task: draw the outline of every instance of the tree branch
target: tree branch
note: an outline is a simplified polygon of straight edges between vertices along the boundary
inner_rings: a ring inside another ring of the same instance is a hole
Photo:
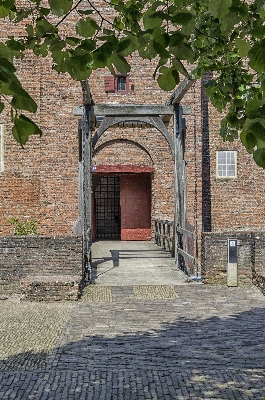
[[[77,4],[66,14],[65,13],[64,17],[54,26],[57,27],[69,16],[72,12],[73,11],[81,4],[83,0],[79,0]]]

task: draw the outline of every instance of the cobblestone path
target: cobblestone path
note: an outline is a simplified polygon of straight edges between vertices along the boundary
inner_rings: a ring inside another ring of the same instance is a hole
[[[142,290],[141,286],[115,286],[102,288],[92,285],[87,288],[82,299],[76,303],[34,303],[20,302],[16,296],[0,299],[0,400],[49,399],[56,400],[87,399],[91,400],[178,399],[265,399],[265,297],[254,287],[228,288],[224,286],[212,286],[195,283],[178,285],[151,285]]]

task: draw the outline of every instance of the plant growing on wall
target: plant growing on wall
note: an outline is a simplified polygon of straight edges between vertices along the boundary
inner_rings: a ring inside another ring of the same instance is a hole
[[[17,219],[19,218],[13,217],[8,220],[8,224],[12,225],[13,227],[13,234],[16,235],[29,235],[38,234],[38,232],[36,224],[34,220],[24,221]]]
[[[40,128],[21,111],[36,112],[37,105],[27,92],[23,89],[15,74],[16,70],[13,63],[14,57],[23,58],[25,52],[30,51],[41,57],[52,57],[54,69],[60,73],[69,73],[74,80],[86,80],[95,69],[107,67],[115,75],[115,69],[126,75],[131,69],[125,58],[137,50],[142,59],[157,60],[154,77],[163,90],[173,90],[179,82],[181,74],[191,79],[200,79],[206,72],[213,71],[213,77],[206,85],[206,91],[212,103],[218,111],[225,113],[219,132],[224,139],[231,141],[239,137],[258,165],[265,168],[265,0],[242,1],[238,0],[202,0],[198,1],[186,0],[151,0],[147,3],[143,0],[101,0],[49,0],[45,3],[39,0],[33,0],[19,3],[14,0],[0,0],[0,19],[4,22],[8,19],[15,25],[21,23],[24,28],[24,37],[15,38],[9,25],[9,37],[4,43],[0,43],[0,95],[10,99],[13,136],[22,146],[27,142],[29,135],[41,134]],[[64,25],[70,15],[75,15],[75,31],[67,37]],[[109,21],[100,7],[100,2],[109,10],[112,8],[116,16]],[[0,113],[5,108],[5,101],[0,103]]]

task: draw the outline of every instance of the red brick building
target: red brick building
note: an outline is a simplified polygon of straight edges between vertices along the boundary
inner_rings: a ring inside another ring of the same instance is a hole
[[[265,226],[265,212],[263,204],[265,188],[264,170],[257,166],[238,141],[231,143],[223,142],[219,134],[220,116],[207,101],[201,82],[181,85],[172,93],[163,92],[152,77],[155,63],[143,60],[136,53],[128,59],[132,69],[126,77],[119,74],[114,78],[107,69],[99,69],[88,79],[92,98],[90,133],[93,142],[90,165],[91,177],[89,191],[91,195],[91,217],[89,221],[93,238],[117,238],[123,240],[154,240],[155,220],[177,221],[181,227],[197,236],[183,238],[182,249],[196,259],[186,259],[186,268],[192,273],[201,273],[201,266],[206,281],[213,279],[224,280],[227,259],[227,238],[234,237],[242,242],[238,248],[242,279],[251,277],[253,263],[262,266],[263,249],[253,254],[253,239],[262,249],[261,235]],[[13,140],[8,108],[0,115],[1,137],[1,147],[0,234],[5,237],[13,232],[7,221],[13,216],[25,221],[33,219],[36,223],[40,234],[45,236],[68,235],[81,232],[78,223],[82,215],[82,166],[79,121],[82,117],[83,97],[80,83],[74,81],[66,74],[59,75],[52,69],[50,59],[43,60],[29,54],[23,61],[17,61],[17,73],[24,86],[39,105],[35,119],[43,132],[42,137],[31,137],[24,150]],[[5,41],[5,30],[1,29],[1,38]]]

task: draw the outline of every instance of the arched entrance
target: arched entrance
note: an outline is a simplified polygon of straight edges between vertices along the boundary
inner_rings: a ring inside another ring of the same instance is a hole
[[[149,240],[151,239],[151,175],[153,171],[153,167],[135,166],[122,166],[116,165],[106,166],[92,167],[92,186],[93,190],[92,205],[92,212],[93,230],[92,228],[93,239]]]
[[[91,162],[95,146],[103,133],[111,127],[116,125],[125,124],[144,126],[145,124],[156,128],[166,140],[168,145],[166,152],[174,163],[174,171],[172,171],[174,176],[174,226],[177,227],[182,220],[183,209],[185,210],[182,194],[179,186],[183,175],[183,142],[182,113],[179,104],[180,99],[190,85],[185,83],[184,87],[174,93],[174,106],[173,101],[166,105],[144,105],[140,104],[136,105],[129,104],[117,105],[94,105],[91,96],[87,82],[82,82],[83,88],[83,107],[81,110],[83,117],[79,124],[80,140],[80,159],[79,180],[80,184],[79,188],[80,222],[81,230],[83,235],[84,265],[89,265],[90,253],[90,249],[92,238],[92,229],[93,223],[91,214],[93,197],[91,194],[92,181],[91,176],[94,171]],[[172,130],[173,135],[169,133],[166,125],[169,120],[174,115]],[[91,131],[95,130],[97,118],[101,121],[100,125],[95,133],[91,136]],[[122,215],[121,217],[121,233],[122,231]],[[107,176],[111,173],[109,170]]]

